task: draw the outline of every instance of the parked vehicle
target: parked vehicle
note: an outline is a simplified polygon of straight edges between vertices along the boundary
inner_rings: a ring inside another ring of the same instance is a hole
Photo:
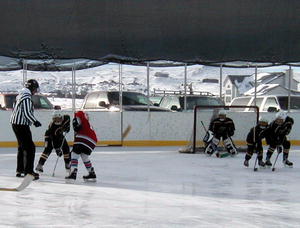
[[[49,101],[47,97],[40,94],[35,94],[37,95],[33,95],[32,98],[33,104],[35,109],[43,109],[47,110],[56,109],[60,109],[60,106],[53,106],[51,102]],[[13,109],[13,106],[16,100],[16,97],[18,94],[14,92],[13,93],[7,92],[1,92],[0,95],[0,109],[5,110],[9,110]]]
[[[186,102],[187,102],[186,106],[186,110],[194,110],[194,107],[198,105],[211,106],[225,105],[224,104],[224,102],[218,97],[213,96],[195,95],[187,95],[186,98]],[[183,111],[184,109],[184,99],[185,99],[183,95],[168,95],[163,97],[159,105],[160,107],[169,109],[175,111]]]
[[[284,110],[284,111],[288,110],[288,96],[286,95],[266,95],[264,96],[257,96],[256,100],[256,104],[259,108],[260,112],[276,112],[280,110]],[[238,97],[233,99],[230,105],[247,105],[247,106],[251,105],[251,106],[255,104],[253,96],[245,96],[241,97]],[[290,110],[292,111],[300,111],[300,96],[291,95]],[[249,111],[249,108],[246,108],[241,111]]]
[[[164,96],[150,96],[149,98],[152,103],[156,106],[159,106],[160,103],[163,97]]]
[[[96,91],[88,94],[86,96],[83,103],[82,108],[84,110],[93,111],[91,110],[106,111],[119,111],[120,107],[119,96],[120,96],[119,91]],[[148,98],[148,97],[143,94],[138,92],[124,91],[122,94],[122,102],[123,110],[128,111],[148,111],[148,102],[149,104],[150,111],[170,111],[170,110],[155,106],[153,104]]]

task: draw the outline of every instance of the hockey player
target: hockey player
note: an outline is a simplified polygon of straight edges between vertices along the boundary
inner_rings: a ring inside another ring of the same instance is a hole
[[[71,155],[71,170],[70,175],[66,179],[68,182],[75,181],[77,176],[78,166],[78,160],[80,156],[83,162],[85,166],[89,173],[89,174],[83,177],[84,181],[96,181],[96,175],[93,167],[89,157],[96,145],[97,137],[95,132],[90,125],[88,115],[82,111],[77,111],[73,120],[73,126],[75,134],[74,144]]]
[[[238,154],[235,146],[231,138],[234,135],[235,127],[233,120],[227,117],[226,116],[226,111],[224,110],[220,110],[218,114],[218,117],[211,122],[209,127],[209,131],[211,131],[213,136],[211,140],[208,143],[205,149],[205,153],[212,155],[217,149],[217,147],[222,137],[222,139],[225,147],[228,152],[232,155]]]
[[[247,167],[249,166],[249,161],[255,151],[257,153],[258,165],[261,167],[265,167],[265,163],[263,161],[263,152],[262,139],[266,137],[265,136],[267,132],[268,126],[268,120],[264,118],[260,118],[258,123],[255,127],[251,128],[250,132],[248,134],[246,139],[247,145],[247,151],[245,157],[244,165]]]
[[[266,166],[272,166],[270,159],[272,155],[276,148],[277,148],[278,153],[284,152],[283,153],[283,162],[285,166],[292,167],[293,163],[288,160],[288,157],[291,144],[289,140],[288,141],[287,136],[290,132],[294,123],[294,122],[293,118],[289,117],[285,112],[278,112],[274,121],[270,123],[269,131],[266,138],[267,143],[269,146],[267,153],[266,160]]]
[[[70,116],[68,115],[62,115],[60,111],[57,110],[53,112],[52,120],[50,123],[48,128],[45,133],[45,148],[43,152],[40,157],[38,164],[35,170],[42,173],[43,171],[43,166],[51,153],[53,149],[55,149],[57,156],[62,157],[60,156],[64,155],[65,168],[67,173],[71,172],[70,171],[70,150],[66,139],[64,135],[64,133],[68,133],[70,130]]]

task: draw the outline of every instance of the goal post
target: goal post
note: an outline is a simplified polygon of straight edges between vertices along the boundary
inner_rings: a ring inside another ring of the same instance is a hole
[[[259,108],[256,106],[234,105],[228,106],[205,106],[199,105],[194,107],[193,124],[192,134],[190,140],[188,144],[185,148],[181,149],[180,152],[191,153],[204,152],[205,147],[205,143],[203,140],[206,135],[208,129],[210,124],[214,119],[218,117],[220,110],[226,110],[226,117],[232,119],[235,126],[235,130],[234,134],[231,138],[233,141],[238,151],[246,151],[247,147],[246,143],[246,139],[247,135],[251,128],[257,125],[259,118]],[[219,142],[219,150],[224,149],[222,145],[223,142]]]

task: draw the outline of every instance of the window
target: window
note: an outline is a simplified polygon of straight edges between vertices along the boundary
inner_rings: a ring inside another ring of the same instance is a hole
[[[148,98],[148,97],[143,94],[139,93],[131,92],[124,92],[122,93],[123,103],[121,104],[126,105],[148,105],[148,101],[151,106],[153,105],[151,101]],[[108,92],[108,99],[110,103],[110,104],[119,105],[119,92],[115,91],[117,92]]]
[[[227,96],[225,98],[225,102],[228,103],[232,102],[231,101],[231,97]]]
[[[52,105],[49,101],[49,100],[44,97],[39,97],[40,104],[42,109],[53,109]]]
[[[261,105],[263,100],[263,98],[257,98],[256,101],[256,106],[260,109],[261,109]],[[252,102],[251,101],[251,106],[255,106],[254,98]],[[251,109],[249,110],[253,111],[255,110]]]
[[[184,106],[181,106],[179,102],[179,97],[177,97],[173,96],[175,97],[170,97],[170,102],[168,107],[166,108],[170,109],[173,107],[171,106],[176,106],[178,110],[183,110],[184,108]]]
[[[226,90],[226,95],[231,95],[231,90],[229,89]]]
[[[32,99],[34,106],[34,108],[39,109],[53,109],[53,105],[50,102],[46,97],[43,97],[38,95],[34,95],[33,94]]]
[[[87,109],[91,109],[102,108],[100,107],[99,106],[99,101],[100,103],[99,97],[99,93],[92,93],[88,95],[87,94],[85,105],[84,103],[84,108]],[[107,99],[106,102],[107,104]]]
[[[196,97],[196,96],[194,97],[187,97],[187,109],[194,109],[194,107],[198,105],[209,106],[215,106],[224,105],[221,99],[214,97],[204,97],[206,96],[200,97]],[[184,106],[184,97],[180,97],[180,104],[183,109]]]
[[[300,97],[291,97],[290,106],[291,109],[300,109]],[[281,96],[283,97],[278,97],[278,99],[280,106],[281,109],[286,110],[288,109],[288,98],[286,95],[285,97]]]
[[[169,108],[169,105],[171,101],[170,102],[170,97],[164,96],[166,97],[163,97],[160,103],[160,107],[167,108]]]
[[[269,97],[271,98],[267,98],[267,99],[264,106],[263,111],[267,111],[269,107],[274,107],[279,108],[276,100],[274,97]]]
[[[250,101],[251,97],[247,97],[245,98],[237,98],[233,99],[231,106],[232,105],[248,105],[249,101]]]
[[[16,96],[18,95],[11,94],[9,95],[4,95],[5,97],[5,108],[7,108],[12,109],[14,104],[16,100]]]

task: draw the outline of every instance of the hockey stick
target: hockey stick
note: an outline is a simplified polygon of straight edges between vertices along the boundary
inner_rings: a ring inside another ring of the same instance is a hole
[[[128,125],[124,132],[122,133],[122,137],[123,139],[126,138],[131,130],[132,126],[131,128],[131,125]]]
[[[55,172],[56,168],[59,158],[59,156],[57,156],[56,162],[53,170],[52,177],[56,176],[55,175]],[[60,147],[60,149],[61,151],[65,140],[66,133],[64,131],[63,136],[64,137],[62,143]],[[54,149],[53,140],[52,142],[53,147]]]
[[[256,171],[259,169],[256,167],[258,159],[259,154],[257,150],[257,144],[255,144],[255,149],[257,154],[256,157],[253,170]],[[255,136],[255,132],[254,130],[254,134]]]
[[[258,153],[255,160],[255,161],[253,170],[256,171],[259,169],[256,167],[258,159]]]
[[[23,190],[33,181],[34,177],[33,175],[29,174],[27,174],[24,178],[20,185],[18,187],[14,188],[0,188],[0,191],[21,191]]]
[[[279,156],[280,153],[277,153],[277,155],[272,168],[272,171],[275,171],[275,165]]]
[[[208,143],[204,141],[206,137],[206,136],[208,133],[208,131],[205,126],[203,122],[204,121],[200,121],[205,132],[206,132],[205,135],[202,140],[204,143],[204,147],[205,145],[203,153],[204,152],[205,154],[205,150],[208,145]],[[215,153],[218,154],[218,153],[219,152]]]
[[[56,176],[55,175],[55,172],[56,168],[59,158],[59,156],[57,156],[56,162],[53,170],[52,177]]]

